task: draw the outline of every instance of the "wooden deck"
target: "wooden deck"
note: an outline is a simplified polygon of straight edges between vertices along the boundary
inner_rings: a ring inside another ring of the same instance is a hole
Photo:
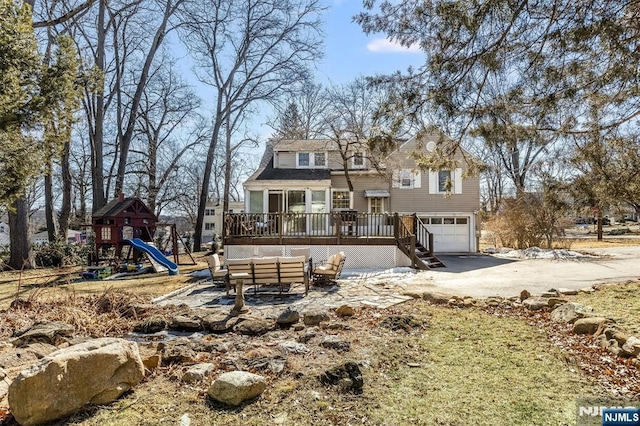
[[[359,213],[350,211],[337,213],[276,213],[262,214],[242,213],[225,215],[225,221],[224,240],[225,244],[278,245],[338,245],[342,244],[357,245],[395,245],[400,234],[398,224],[401,220],[401,216],[394,214],[381,214]]]
[[[444,266],[433,254],[433,236],[416,215],[401,215],[397,213],[359,213],[352,210],[332,213],[233,213],[224,215],[224,244],[234,246],[330,246],[334,245],[351,246],[396,246],[411,259],[413,266],[420,269],[428,269],[434,266]]]

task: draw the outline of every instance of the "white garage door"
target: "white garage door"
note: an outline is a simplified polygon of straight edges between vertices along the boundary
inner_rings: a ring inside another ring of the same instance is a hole
[[[470,252],[470,217],[431,217],[422,219],[430,233],[434,234],[434,253],[453,252]]]

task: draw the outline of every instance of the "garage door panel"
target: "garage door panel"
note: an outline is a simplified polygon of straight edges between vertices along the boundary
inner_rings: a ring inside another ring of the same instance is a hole
[[[434,235],[434,252],[469,252],[470,242],[470,219],[467,217],[438,217],[436,218],[425,218],[423,219],[427,225],[427,229]]]

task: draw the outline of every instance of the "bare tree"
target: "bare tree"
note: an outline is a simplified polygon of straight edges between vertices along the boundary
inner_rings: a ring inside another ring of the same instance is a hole
[[[200,251],[202,226],[205,208],[209,195],[209,186],[214,158],[218,150],[220,139],[224,140],[225,132],[233,134],[235,121],[257,103],[273,101],[298,82],[308,80],[309,74],[307,65],[320,56],[321,42],[319,38],[321,3],[317,0],[210,0],[192,3],[184,17],[185,29],[182,35],[198,66],[200,80],[214,89],[213,129],[206,158],[202,185],[198,203],[194,249]],[[223,209],[228,210],[229,193],[225,191]]]
[[[70,219],[74,226],[86,224],[89,218],[89,201],[91,197],[91,147],[89,143],[89,138],[86,126],[86,122],[82,122],[82,126],[77,126],[74,132],[74,136],[70,145],[69,159],[72,189],[72,203],[73,217]]]
[[[376,113],[384,98],[384,91],[370,86],[364,77],[360,76],[350,83],[342,86],[335,86],[329,89],[326,95],[329,102],[324,118],[326,137],[334,144],[334,148],[338,149],[349,191],[353,191],[353,185],[351,179],[350,172],[354,167],[354,161],[359,162],[368,161],[374,168],[379,159],[375,156],[367,155],[370,151],[368,147],[368,139],[375,136],[379,131]]]
[[[185,0],[158,0],[146,2],[119,0],[114,1],[98,0],[98,8],[69,23],[70,29],[83,52],[91,58],[92,64],[84,71],[89,75],[93,75],[92,84],[87,87],[83,102],[86,120],[89,126],[92,160],[92,185],[93,211],[99,210],[104,205],[111,190],[116,194],[122,191],[128,163],[128,157],[138,117],[142,95],[151,77],[156,56],[166,37],[179,23],[171,21]]]
[[[138,176],[141,187],[133,191],[145,193],[147,206],[159,215],[163,207],[172,202],[181,192],[188,189],[178,184],[174,176],[175,172],[181,165],[186,167],[193,158],[186,158],[196,145],[205,143],[208,129],[197,112],[201,102],[189,86],[185,84],[175,72],[174,65],[169,59],[165,59],[154,72],[141,98],[140,110],[136,132],[132,145],[129,167],[134,175]]]
[[[296,87],[292,93],[284,98],[283,102],[274,105],[277,114],[275,122],[268,124],[276,131],[275,138],[291,139],[291,129],[289,128],[292,124],[297,127],[293,133],[298,139],[311,139],[323,137],[326,132],[326,124],[325,115],[330,104],[330,99],[325,89],[322,85],[311,82],[304,82],[298,87]],[[295,119],[291,116],[296,115]],[[295,107],[295,113],[292,111]]]

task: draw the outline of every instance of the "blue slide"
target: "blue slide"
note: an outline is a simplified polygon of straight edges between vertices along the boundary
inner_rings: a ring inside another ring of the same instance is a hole
[[[173,262],[166,258],[162,253],[162,252],[155,247],[148,244],[138,238],[134,238],[133,240],[126,239],[124,242],[132,245],[136,249],[146,253],[154,260],[162,265],[168,269],[170,275],[178,275],[178,266]]]

